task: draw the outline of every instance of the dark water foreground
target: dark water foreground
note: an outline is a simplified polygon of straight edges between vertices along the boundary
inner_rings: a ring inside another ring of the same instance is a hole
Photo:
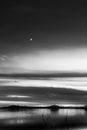
[[[60,109],[56,110],[46,109],[30,109],[14,110],[4,109],[0,109],[0,130],[17,130],[21,129],[26,130],[57,130],[87,130],[87,114],[86,110],[82,109]]]

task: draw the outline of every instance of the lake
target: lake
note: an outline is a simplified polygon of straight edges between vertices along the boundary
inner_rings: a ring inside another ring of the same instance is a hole
[[[5,109],[0,109],[0,129],[3,130],[11,129],[15,130],[19,129],[30,130],[28,129],[39,130],[37,129],[44,130],[61,130],[59,129],[66,130],[86,130],[87,128],[87,111],[83,109],[55,109],[57,110],[51,109],[26,109],[12,110],[5,108],[7,109],[3,108]]]

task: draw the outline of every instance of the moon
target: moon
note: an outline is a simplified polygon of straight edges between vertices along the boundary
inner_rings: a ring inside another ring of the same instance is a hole
[[[30,42],[31,41],[34,39],[30,38]]]

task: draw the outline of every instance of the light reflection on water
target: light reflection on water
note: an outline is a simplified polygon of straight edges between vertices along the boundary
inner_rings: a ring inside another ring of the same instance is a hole
[[[34,111],[33,109],[33,114],[38,115],[51,115],[51,113],[50,109],[35,109]]]
[[[13,119],[9,120],[5,120],[5,122],[3,123],[12,125],[17,124],[21,124],[19,125],[24,124],[25,124],[29,122],[25,119]]]
[[[85,114],[86,113],[84,109],[59,109],[58,115],[63,116],[67,116],[65,115],[72,116],[78,116],[76,115],[84,116]]]
[[[0,114],[0,119],[5,119],[14,118],[12,119],[17,118],[24,118],[28,117],[32,115],[32,113],[26,111],[25,113],[25,111],[13,112],[1,111]]]

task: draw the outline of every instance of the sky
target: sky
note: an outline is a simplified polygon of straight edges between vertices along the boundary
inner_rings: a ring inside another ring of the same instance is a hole
[[[74,1],[66,0],[60,0],[56,1],[50,0],[35,0],[37,1],[32,0],[26,1],[28,0],[20,1],[8,1],[6,2],[3,0],[0,5],[0,73],[42,73],[47,72],[45,73],[54,72],[74,72],[87,73],[87,18],[87,4],[86,0],[72,0]]]
[[[80,78],[76,77],[78,78],[73,77],[75,78],[70,77],[72,78],[53,78],[47,80],[47,79],[42,80],[38,79],[28,79],[8,78],[4,78],[0,79],[0,106],[5,105],[15,104],[18,105],[29,105],[42,106],[55,104],[60,105],[78,105],[87,105],[87,78],[82,77]]]

